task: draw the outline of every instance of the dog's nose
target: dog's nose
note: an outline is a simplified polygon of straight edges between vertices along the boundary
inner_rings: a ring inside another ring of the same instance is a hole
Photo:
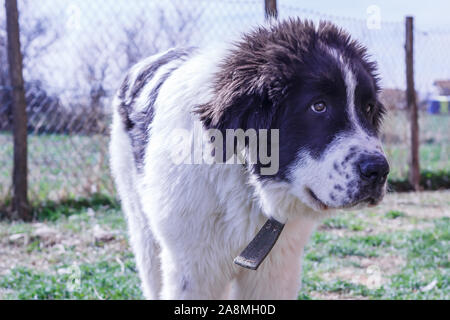
[[[372,156],[363,159],[359,164],[359,168],[361,176],[364,180],[370,181],[372,183],[384,183],[390,170],[389,165],[385,157],[380,155]]]

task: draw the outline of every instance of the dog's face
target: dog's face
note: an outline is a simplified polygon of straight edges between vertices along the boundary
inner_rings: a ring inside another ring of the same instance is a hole
[[[279,129],[279,170],[274,175],[261,175],[261,168],[265,166],[259,163],[249,166],[256,189],[262,199],[263,206],[275,208],[286,203],[286,192],[277,193],[278,186],[312,209],[319,211],[335,208],[347,208],[359,205],[375,205],[381,200],[385,192],[389,167],[378,137],[378,132],[384,109],[377,96],[379,89],[377,81],[375,64],[367,60],[366,50],[341,30],[329,23],[320,24],[317,28],[311,23],[298,20],[289,20],[267,29],[261,28],[246,37],[223,63],[216,85],[216,95],[213,101],[199,108],[199,114],[206,128],[224,129]]]
[[[378,137],[378,133],[383,106],[377,99],[376,80],[357,60],[348,60],[336,51],[326,49],[315,52],[304,60],[307,67],[303,70],[302,81],[292,87],[285,100],[281,104],[273,125],[280,129],[280,167],[278,176],[289,182],[291,192],[312,208],[317,210],[352,207],[359,204],[376,205],[384,195],[389,167]]]

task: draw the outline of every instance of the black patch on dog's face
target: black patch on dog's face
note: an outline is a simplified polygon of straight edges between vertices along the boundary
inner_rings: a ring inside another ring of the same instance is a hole
[[[351,129],[351,124],[346,111],[347,105],[346,87],[341,70],[336,61],[325,52],[318,50],[305,59],[306,68],[299,81],[293,86],[286,98],[281,104],[272,124],[272,128],[280,129],[280,160],[278,178],[288,179],[288,171],[291,164],[295,162],[300,151],[306,151],[311,157],[318,159],[338,133]],[[318,102],[323,102],[326,106],[325,112],[321,113],[314,112],[311,106]]]
[[[220,129],[223,133],[227,129],[280,129],[280,164],[278,173],[273,176],[260,176],[260,170],[262,165],[258,163],[250,168],[260,179],[277,179],[288,180],[288,168],[297,160],[299,151],[306,150],[312,158],[319,158],[336,136],[343,131],[351,130],[352,125],[348,113],[347,88],[343,71],[343,63],[331,54],[334,51],[341,55],[347,65],[351,65],[356,78],[355,99],[356,113],[364,128],[376,136],[383,107],[375,100],[378,89],[375,63],[368,61],[365,48],[351,39],[349,35],[330,23],[321,23],[317,29],[311,22],[295,19],[282,22],[268,29],[260,28],[247,35],[243,39],[222,63],[214,84],[215,96],[209,103],[198,106],[196,111],[206,128]],[[311,110],[311,105],[317,102],[324,102],[327,106],[326,112],[318,114]],[[371,114],[364,114],[365,107],[369,102],[375,104]]]

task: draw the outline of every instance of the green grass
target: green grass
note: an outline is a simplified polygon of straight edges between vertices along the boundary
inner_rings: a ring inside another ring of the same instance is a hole
[[[405,213],[401,212],[402,211],[391,210],[387,212],[385,216],[387,217],[385,218],[391,219],[395,219],[401,217],[405,217]]]
[[[450,115],[432,115],[420,112],[419,116],[420,142],[420,162],[422,171],[436,171],[448,169],[450,166],[450,132],[448,129],[450,126]],[[408,174],[410,147],[410,128],[408,114],[403,111],[389,112],[383,126],[383,140],[384,148],[391,165],[390,179],[399,180],[406,178]]]
[[[450,152],[450,143],[440,144],[431,145],[423,144],[421,145],[419,154],[420,158],[421,170],[425,171],[437,171],[447,169],[450,167],[450,162],[449,158]],[[390,179],[399,179],[406,178],[408,174],[410,151],[409,147],[405,145],[387,144],[384,148],[390,163],[391,169],[389,176]]]
[[[104,207],[119,208],[119,204],[117,200],[111,197],[99,194],[95,194],[90,198],[68,199],[60,202],[50,201],[43,202],[33,208],[33,215],[36,219],[41,220],[46,220],[53,221],[57,220],[63,216],[69,216],[83,212],[86,208],[90,208],[94,210],[98,210]]]
[[[5,276],[0,279],[0,287],[15,292],[8,296],[9,298],[20,299],[144,299],[141,292],[134,262],[132,256],[128,255],[121,266],[118,262],[105,261],[101,261],[94,264],[82,264],[78,266],[73,266],[62,265],[48,273],[38,272],[31,269],[18,267],[13,269],[9,275]]]
[[[310,299],[314,297],[313,293],[320,293],[321,297],[333,296],[363,299],[450,299],[450,265],[448,254],[450,247],[450,217],[442,217],[433,220],[433,226],[422,230],[414,230],[410,232],[400,231],[393,233],[382,233],[375,235],[369,235],[342,237],[329,235],[324,231],[320,231],[315,234],[305,253],[303,287],[298,297],[302,299]],[[341,279],[339,276],[342,269],[351,269],[356,274],[368,277],[364,267],[357,262],[365,258],[372,258],[376,267],[378,256],[401,257],[404,261],[404,265],[391,274],[385,271],[379,272],[384,279],[384,283],[373,288],[348,278]],[[382,219],[409,219],[404,213],[396,211],[388,211]],[[336,278],[324,277],[323,274],[336,274]],[[346,216],[339,218],[346,220]]]
[[[450,248],[450,209],[449,192],[432,192],[424,194],[390,194],[382,206],[360,211],[342,212],[324,221],[313,235],[304,253],[303,289],[298,293],[300,299],[450,299],[450,266],[448,253]],[[7,252],[0,262],[0,299],[141,299],[142,295],[132,253],[129,246],[125,219],[117,205],[93,201],[86,207],[72,208],[72,204],[54,208],[56,214],[39,216],[40,222],[58,231],[62,241],[49,245],[41,239],[32,236],[35,224],[5,221],[0,223],[0,251]],[[94,241],[92,237],[94,226],[114,232],[116,236],[111,242]],[[11,243],[10,236],[21,234],[29,236],[28,243]]]
[[[68,203],[58,206],[47,206],[37,218],[56,231],[60,237],[64,239],[62,253],[53,242],[49,245],[44,239],[33,236],[34,224],[19,222],[4,222],[0,224],[0,248],[4,245],[21,257],[18,264],[10,269],[7,273],[0,276],[0,298],[13,299],[143,299],[133,256],[128,246],[126,222],[115,202],[108,204],[98,199],[76,203]],[[102,229],[114,232],[115,238],[110,242],[94,241],[92,237],[94,226],[99,225]],[[10,235],[23,234],[29,238],[28,243],[12,243],[8,240]],[[54,214],[48,214],[51,207],[55,210]],[[36,266],[36,260],[41,261]]]
[[[354,219],[350,221],[350,220],[340,216],[338,216],[326,220],[323,222],[323,226],[327,228],[334,229],[346,229],[354,231],[359,231],[364,229],[364,221],[360,219]]]
[[[73,135],[50,134],[46,135],[28,135],[29,200],[34,204],[38,204],[43,201],[57,201],[91,196],[93,194],[99,194],[114,196],[114,187],[109,172],[108,145],[109,137],[101,135],[85,136]],[[13,151],[12,144],[12,135],[0,132],[0,208],[3,201],[9,197],[11,184]]]

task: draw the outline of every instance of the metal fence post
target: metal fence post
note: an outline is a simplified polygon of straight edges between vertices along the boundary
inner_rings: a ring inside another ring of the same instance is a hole
[[[12,219],[30,220],[31,218],[27,196],[27,126],[26,103],[22,70],[22,57],[20,45],[20,36],[18,16],[17,0],[5,0],[7,36],[8,42],[8,55],[9,73],[12,90],[12,97],[14,148],[13,188],[13,210],[11,216]]]
[[[277,19],[278,15],[277,5],[277,1],[275,0],[265,0],[265,16],[266,20],[268,20],[272,18]]]
[[[406,17],[406,41],[405,45],[406,61],[407,99],[407,106],[409,111],[411,127],[411,149],[410,162],[409,179],[411,184],[416,191],[420,191],[420,174],[419,151],[419,135],[418,112],[418,108],[416,98],[416,94],[414,82],[414,71],[413,67],[414,61],[413,55],[414,51],[413,26],[413,17]]]

